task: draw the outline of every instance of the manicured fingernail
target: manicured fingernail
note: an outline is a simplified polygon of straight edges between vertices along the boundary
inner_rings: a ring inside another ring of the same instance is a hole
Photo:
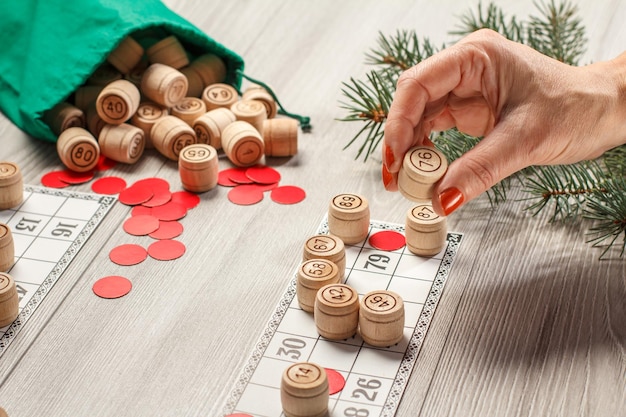
[[[385,188],[388,188],[393,178],[392,174],[390,173],[385,165],[383,165],[382,168],[382,177]]]
[[[452,187],[442,191],[439,195],[439,200],[441,204],[443,210],[446,216],[447,216],[457,209],[465,200],[464,195],[456,187]]]
[[[387,167],[391,167],[395,161],[394,155],[393,152],[390,147],[386,146],[385,147],[385,166]]]

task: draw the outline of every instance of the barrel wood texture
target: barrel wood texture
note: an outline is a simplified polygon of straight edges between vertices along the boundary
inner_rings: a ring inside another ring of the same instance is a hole
[[[7,161],[0,161],[0,210],[10,209],[19,205],[23,200],[23,179],[21,171],[18,165],[15,163]]]
[[[131,82],[127,80],[121,79],[108,84],[100,93],[96,101],[96,109],[101,119],[110,124],[121,124],[130,119],[135,113],[140,103],[141,97],[139,89]]]
[[[79,108],[67,102],[61,102],[45,113],[44,120],[55,134],[58,135],[65,130],[71,127],[85,127],[85,116],[83,111]]]
[[[92,170],[97,165],[100,154],[99,146],[95,138],[91,133],[84,129],[79,127],[71,127],[62,132],[57,141],[57,152],[62,162],[68,169],[78,172],[86,172]]]
[[[160,118],[154,123],[150,134],[154,147],[163,155],[172,160],[177,161],[180,153],[182,149],[197,142],[194,130],[188,124],[174,116],[169,115]]]
[[[216,55],[212,54],[205,54],[195,59],[190,66],[196,71],[203,81],[204,86],[205,88],[210,85],[218,83],[223,83],[226,79],[227,70],[224,61]]]
[[[283,411],[286,417],[322,417],[327,415],[329,399],[329,387],[327,375],[325,369],[316,364],[308,362],[299,362],[288,366],[282,374],[280,394]]]
[[[336,264],[339,269],[339,274],[342,280],[345,275],[346,263],[345,246],[343,241],[339,238],[330,234],[318,234],[307,239],[304,245],[303,254],[303,261],[319,258],[326,259]]]
[[[273,157],[286,157],[296,155],[298,151],[298,123],[295,119],[287,118],[275,118],[265,120],[263,123],[262,133],[265,145],[265,155]]]
[[[112,125],[108,124],[104,126],[98,138],[101,154],[115,161],[130,164],[136,163],[143,154],[145,147],[145,136],[143,130],[135,126],[126,123],[119,125]]]
[[[256,128],[258,132],[263,132],[263,124],[267,117],[265,107],[262,102],[254,100],[240,100],[231,105],[230,109],[235,115],[238,120],[248,122]]]
[[[9,274],[0,271],[0,327],[6,326],[13,322],[17,318],[19,311],[19,299],[15,282]]]
[[[302,262],[297,272],[296,293],[299,305],[303,310],[312,313],[314,310],[315,300],[318,290],[322,287],[326,285],[340,282],[340,278],[339,269],[335,263],[326,259],[311,259],[306,261]]]
[[[104,87],[112,82],[123,78],[123,74],[118,70],[107,62],[99,66],[90,76],[87,80],[87,85],[99,85]]]
[[[141,102],[136,112],[131,119],[131,124],[143,130],[147,149],[155,148],[154,147],[151,136],[151,131],[152,127],[159,119],[168,115],[170,111],[165,107],[153,102]]]
[[[404,197],[415,202],[424,202],[432,199],[432,191],[435,183],[444,175],[447,170],[447,161],[442,152],[432,147],[418,146],[410,149],[405,155],[403,160],[403,164],[398,174],[398,188]]]
[[[251,166],[259,162],[264,155],[264,142],[259,132],[250,123],[243,121],[236,121],[226,126],[222,132],[221,140],[223,149],[229,159],[234,165],[242,167]]]
[[[146,97],[155,102],[169,108],[176,104],[186,96],[188,88],[188,83],[187,79],[182,73],[171,67],[163,64],[156,63],[149,66],[145,71],[142,78],[140,90]]]
[[[417,255],[424,256],[432,256],[437,254],[445,248],[447,241],[447,224],[446,217],[437,215],[430,204],[420,204],[409,209],[406,216],[405,230],[406,244],[409,251]]]
[[[229,108],[239,100],[238,94],[236,89],[230,85],[222,83],[217,83],[207,86],[202,93],[202,98],[208,110],[211,110],[224,107]]]
[[[400,295],[392,291],[384,290],[374,290],[364,295],[359,310],[359,328],[360,334],[364,341],[369,344],[376,347],[387,347],[396,344],[402,340],[405,321],[405,316],[404,303]]]
[[[142,58],[144,51],[143,47],[133,38],[130,36],[126,36],[118,45],[107,57],[107,61],[123,74],[127,74],[135,68]]]
[[[206,106],[204,102],[200,98],[194,97],[185,97],[171,108],[171,114],[177,117],[187,123],[188,125],[193,126],[195,120],[199,117],[206,113]]]
[[[349,338],[356,334],[359,322],[359,308],[360,306],[358,293],[355,289],[345,284],[338,283],[334,284],[329,284],[320,288],[317,292],[314,307],[314,319],[317,330],[321,336],[331,340],[341,340]]]
[[[201,97],[204,89],[204,84],[202,79],[198,73],[194,68],[190,66],[185,67],[178,70],[186,77],[188,84],[187,97]]]
[[[365,197],[355,194],[347,193],[343,193],[337,195],[331,199],[328,210],[328,222],[329,232],[333,235],[338,237],[346,244],[354,244],[365,239],[369,233],[370,217],[369,203]]]
[[[179,69],[188,65],[189,61],[185,49],[176,36],[172,35],[159,41],[151,46],[146,50],[146,54],[151,63],[157,63],[169,66],[176,69]]]
[[[276,117],[278,108],[276,102],[270,93],[264,88],[261,86],[255,85],[248,88],[243,92],[242,96],[242,100],[253,100],[260,101],[264,106],[266,110],[266,115],[267,119],[271,119]]]
[[[13,238],[10,227],[4,223],[0,223],[0,272],[6,272],[10,269],[14,262],[15,252],[15,247]]]
[[[180,177],[183,188],[189,191],[199,193],[213,189],[217,185],[219,168],[217,151],[211,146],[207,144],[192,144],[182,149],[179,156],[178,164]]]
[[[209,111],[195,120],[193,126],[195,132],[199,143],[205,143],[211,145],[217,150],[222,149],[222,133],[228,125],[236,121],[235,115],[227,108],[219,108]]]

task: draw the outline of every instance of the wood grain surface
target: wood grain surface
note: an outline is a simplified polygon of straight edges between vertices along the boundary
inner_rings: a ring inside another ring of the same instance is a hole
[[[12,416],[219,416],[239,374],[300,260],[303,242],[316,231],[332,196],[346,191],[368,197],[372,219],[401,223],[411,203],[398,194],[384,191],[380,177],[380,157],[376,155],[366,163],[353,160],[356,149],[341,150],[361,126],[336,121],[344,115],[339,107],[341,82],[365,75],[364,53],[374,46],[379,32],[390,34],[399,29],[414,29],[437,44],[455,40],[449,33],[463,12],[476,6],[477,1],[453,0],[342,1],[234,0],[222,2],[166,0],[166,4],[220,42],[245,57],[246,73],[272,85],[286,109],[311,116],[314,131],[301,135],[296,157],[268,160],[282,173],[282,184],[295,184],[307,190],[307,198],[296,206],[281,206],[267,199],[250,208],[231,204],[221,186],[201,195],[201,204],[183,219],[185,230],[180,238],[188,247],[184,257],[174,262],[146,262],[138,267],[118,267],[107,259],[110,250],[121,243],[136,243],[120,228],[130,208],[116,204],[0,360],[0,405]],[[548,213],[535,217],[524,211],[521,190],[512,190],[509,201],[492,210],[485,196],[471,202],[449,218],[449,229],[465,235],[397,416],[620,416],[626,411],[626,261],[613,252],[608,260],[599,261],[600,251],[585,243],[589,223],[548,223]],[[589,40],[584,62],[609,59],[626,49],[626,3],[615,0],[579,0],[579,5]],[[53,144],[30,138],[0,114],[0,159],[18,162],[26,184],[39,184],[42,174],[62,167]],[[136,165],[119,165],[110,172],[129,181],[158,175],[178,185],[177,165],[149,149]],[[104,301],[92,294],[91,287],[100,276],[132,274],[134,289],[127,297]],[[496,1],[508,11],[522,18],[535,11],[532,2]],[[72,188],[89,192],[89,184]],[[220,168],[229,166],[227,159],[220,159]]]

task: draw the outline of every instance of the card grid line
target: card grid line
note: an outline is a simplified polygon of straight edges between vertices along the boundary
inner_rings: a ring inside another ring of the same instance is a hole
[[[26,304],[20,311],[16,320],[9,325],[7,329],[0,334],[0,358],[5,351],[57,281],[107,213],[116,201],[116,197],[52,189],[26,185],[23,190],[31,194],[14,210],[9,210],[14,213],[8,218],[13,219],[18,213],[22,213],[21,209],[34,194],[41,194],[65,198],[54,213],[57,214],[66,203],[72,199],[87,201],[92,201],[98,205],[94,210],[89,219],[74,219],[85,223],[82,229],[76,231],[76,237],[72,240],[63,240],[67,242],[71,242],[69,246],[59,258],[55,265],[39,285],[30,283],[29,285],[38,286]],[[23,252],[24,255],[44,230],[45,226],[35,235],[20,234],[25,236],[34,237],[32,241]],[[20,256],[10,270],[11,272],[20,259],[34,260],[33,259]],[[48,221],[56,217],[31,212],[27,214],[37,214],[42,216],[51,217]],[[16,284],[26,282],[16,279]],[[62,218],[69,219],[67,216]]]
[[[462,235],[457,233],[448,233],[448,242],[442,258],[435,257],[438,267],[432,280],[419,279],[432,284],[424,302],[412,302],[421,307],[415,326],[404,326],[413,330],[404,353],[383,348],[377,349],[396,355],[402,355],[397,367],[391,368],[395,376],[391,378],[379,375],[370,375],[366,372],[358,372],[355,367],[361,354],[367,350],[374,350],[378,348],[344,342],[345,345],[353,346],[358,349],[350,365],[349,371],[340,371],[349,376],[355,375],[392,381],[382,407],[375,403],[348,401],[342,392],[337,398],[331,397],[333,411],[345,403],[359,404],[373,410],[383,417],[390,417],[394,415],[407,383],[439,299],[456,253],[461,242]],[[266,356],[267,350],[278,334],[300,337],[308,340],[315,339],[313,347],[303,346],[311,349],[306,356],[309,360],[315,354],[319,341],[324,339],[320,337],[316,338],[283,330],[279,327],[289,310],[301,310],[292,306],[295,296],[296,277],[295,273],[268,323],[263,331],[251,355],[224,408],[225,414],[237,411],[239,403],[249,384],[256,385],[249,381],[263,358],[279,360],[273,356]],[[365,249],[377,251],[376,248],[364,247],[367,243],[367,237],[361,246],[351,245],[346,247],[355,247],[357,253],[344,282],[348,281],[357,264],[359,257]],[[404,231],[404,226],[386,223],[371,222],[369,231],[370,235],[374,229]],[[401,252],[393,251],[389,252],[399,255],[394,268],[394,274],[387,276],[393,279],[402,259],[408,255],[404,248]],[[317,232],[322,235],[328,233],[327,219],[325,216]],[[261,413],[254,413],[254,415],[264,417]],[[343,343],[340,341],[328,341],[332,343]],[[413,276],[404,278],[420,279]]]

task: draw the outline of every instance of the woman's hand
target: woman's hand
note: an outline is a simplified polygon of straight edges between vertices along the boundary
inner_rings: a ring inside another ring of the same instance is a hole
[[[480,30],[403,73],[400,78],[385,126],[383,149],[383,180],[388,190],[397,190],[397,173],[407,150],[413,146],[430,143],[427,138],[431,131],[440,131],[455,127],[467,134],[484,137],[476,146],[451,164],[443,178],[435,185],[433,207],[438,214],[446,215],[513,173],[530,165],[567,164],[598,157],[607,150],[626,142],[626,53],[610,62],[602,62],[583,67],[570,66],[543,55],[529,47],[507,40],[492,30]]]

